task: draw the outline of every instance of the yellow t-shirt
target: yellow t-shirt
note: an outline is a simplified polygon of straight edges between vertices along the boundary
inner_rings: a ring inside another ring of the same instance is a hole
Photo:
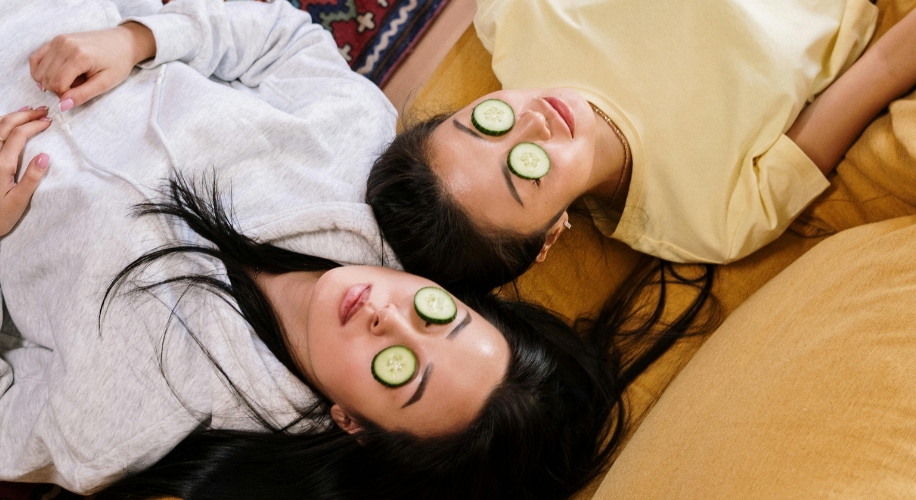
[[[643,252],[676,262],[727,262],[741,258],[776,238],[789,224],[829,183],[809,158],[784,134],[807,102],[826,87],[861,54],[874,31],[878,9],[866,0],[479,0],[475,25],[480,39],[493,56],[493,70],[505,88],[572,87],[607,113],[623,132],[633,151],[632,177],[626,205],[612,236]]]

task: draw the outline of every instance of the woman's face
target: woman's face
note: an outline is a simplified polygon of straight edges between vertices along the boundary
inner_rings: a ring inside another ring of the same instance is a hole
[[[414,309],[414,296],[420,288],[436,284],[417,276],[381,267],[344,266],[325,273],[316,284],[308,304],[306,329],[289,339],[293,353],[308,376],[334,403],[331,416],[347,431],[359,430],[358,419],[363,417],[389,430],[404,430],[417,435],[439,435],[464,428],[474,419],[491,393],[503,381],[510,357],[508,344],[499,331],[474,311],[455,299],[458,311],[454,320],[445,325],[429,324]],[[415,376],[397,389],[384,386],[374,378],[371,368],[373,359],[381,350],[395,345],[405,346],[415,353],[418,362]]]
[[[531,234],[544,229],[552,222],[559,226],[558,217],[571,203],[588,189],[595,156],[596,138],[596,123],[594,114],[587,101],[575,89],[543,89],[503,90],[486,95],[462,109],[437,127],[431,138],[432,167],[452,196],[477,224],[486,228],[507,230],[523,234]],[[471,116],[474,106],[487,99],[499,99],[513,107],[516,120],[514,127],[504,135],[496,137],[482,134],[472,125]],[[532,142],[542,147],[552,162],[549,172],[537,182],[520,178],[509,171],[507,161],[510,150],[520,142]]]

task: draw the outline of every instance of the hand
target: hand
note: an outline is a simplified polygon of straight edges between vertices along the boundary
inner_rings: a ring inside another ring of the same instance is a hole
[[[0,117],[0,170],[0,237],[9,233],[19,220],[27,207],[40,181],[47,171],[49,157],[44,152],[33,158],[18,183],[15,178],[19,163],[19,159],[24,149],[27,139],[47,129],[51,122],[47,117],[47,108],[32,110],[27,107],[16,112]]]
[[[155,55],[155,40],[151,31],[141,24],[131,22],[109,29],[96,31],[59,35],[33,53],[29,59],[31,75],[41,89],[55,92],[60,98],[61,111],[66,111],[114,88],[126,79],[136,64]]]

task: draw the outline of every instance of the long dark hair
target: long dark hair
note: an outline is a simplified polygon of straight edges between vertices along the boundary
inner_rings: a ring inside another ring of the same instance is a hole
[[[371,206],[382,233],[407,272],[427,277],[452,290],[487,291],[517,278],[533,264],[544,243],[552,223],[531,234],[493,231],[476,225],[451,196],[430,166],[430,136],[437,126],[449,118],[452,114],[439,114],[428,119],[408,124],[374,163],[367,182],[367,203]]]
[[[453,199],[431,167],[430,137],[434,130],[450,117],[452,113],[443,113],[421,120],[406,116],[404,129],[375,162],[368,178],[367,201],[371,206],[383,235],[407,271],[430,278],[451,289],[486,291],[513,281],[533,264],[544,243],[551,224],[529,235],[496,232],[477,227]],[[623,381],[628,383],[665,352],[679,337],[710,332],[719,320],[718,312],[712,291],[716,267],[710,265],[680,265],[647,256],[625,281],[623,286],[607,301],[598,318],[579,320],[580,329],[590,329],[612,339],[627,359]],[[687,288],[694,292],[693,298],[679,310],[668,302],[671,288]]]
[[[466,429],[447,436],[420,438],[404,432],[388,432],[365,420],[362,431],[352,435],[341,430],[327,418],[331,402],[314,388],[318,402],[302,411],[302,418],[316,421],[302,432],[274,425],[232,380],[226,380],[250,412],[259,416],[263,431],[243,432],[208,428],[205,423],[150,469],[133,473],[100,493],[98,499],[175,496],[190,500],[202,499],[299,498],[342,499],[383,498],[504,498],[537,499],[566,498],[602,471],[621,438],[626,418],[622,395],[625,387],[618,377],[624,359],[605,328],[593,328],[583,337],[553,314],[532,305],[465,291],[457,295],[504,334],[512,354],[505,379],[491,394],[480,414]],[[150,252],[126,267],[109,286],[106,302],[139,270],[163,259],[191,254],[208,256],[224,264],[229,281],[213,275],[185,275],[150,284],[136,284],[127,291],[153,292],[160,287],[180,286],[206,289],[237,305],[237,311],[271,350],[293,373],[297,373],[270,305],[246,271],[256,268],[269,272],[325,269],[336,264],[252,241],[236,230],[214,183],[191,186],[179,178],[169,183],[166,201],[139,206],[138,215],[167,217],[182,221],[211,244],[176,244]]]

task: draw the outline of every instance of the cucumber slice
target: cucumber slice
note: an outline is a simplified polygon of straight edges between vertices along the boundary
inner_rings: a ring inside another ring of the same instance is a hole
[[[443,289],[436,287],[423,287],[415,294],[414,301],[415,310],[420,317],[426,321],[436,324],[446,324],[454,320],[457,314],[457,308],[455,303],[451,296]]]
[[[517,145],[511,149],[508,158],[508,167],[514,174],[523,179],[530,180],[534,180],[539,179],[548,173],[551,165],[550,159],[544,149],[536,144],[528,142],[524,142]]]
[[[476,105],[472,112],[472,123],[477,130],[487,135],[498,136],[505,134],[514,126],[515,118],[513,109],[506,102],[496,99],[488,99]]]
[[[410,381],[417,369],[417,359],[415,355],[409,348],[400,345],[396,345],[384,349],[375,356],[372,363],[372,371],[374,378],[384,385],[390,387],[398,387]]]

